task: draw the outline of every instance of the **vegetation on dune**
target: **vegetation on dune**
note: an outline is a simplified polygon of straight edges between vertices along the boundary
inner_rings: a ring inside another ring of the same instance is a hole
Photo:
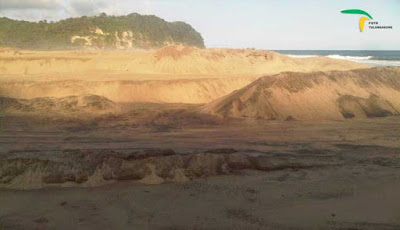
[[[56,22],[49,22],[45,21],[33,22],[13,20],[5,17],[0,18],[0,46],[4,46],[34,49],[44,49],[77,48],[88,46],[98,48],[133,47],[142,48],[156,48],[172,44],[181,44],[203,48],[204,44],[202,36],[194,29],[190,25],[183,22],[168,22],[162,19],[152,15],[142,15],[134,13],[124,16],[108,16],[104,13],[91,17],[84,16],[79,18],[70,18]],[[70,40],[75,36],[74,42]],[[90,45],[88,45],[88,39],[90,39]],[[128,47],[127,43],[130,43]]]

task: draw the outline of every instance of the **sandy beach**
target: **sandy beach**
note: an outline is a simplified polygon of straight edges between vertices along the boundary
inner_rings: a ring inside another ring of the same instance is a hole
[[[0,58],[0,229],[279,229],[400,229],[400,208],[400,138],[399,69],[395,67],[371,67],[359,63],[322,57],[296,59],[270,51],[246,49],[203,49],[181,46],[172,46],[156,50],[102,51],[34,51],[3,48]]]

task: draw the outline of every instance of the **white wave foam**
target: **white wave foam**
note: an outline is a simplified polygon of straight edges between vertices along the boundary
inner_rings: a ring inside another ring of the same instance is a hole
[[[376,66],[400,66],[400,61],[398,60],[372,60],[373,56],[345,56],[335,54],[324,56],[334,59],[338,59],[356,62],[362,63],[367,65]],[[319,57],[319,55],[300,55],[288,54],[287,56],[294,58],[306,58]]]
[[[318,57],[318,55],[286,55],[293,58],[305,58]]]
[[[372,60],[373,56],[350,56],[332,55],[328,55],[327,57],[335,59],[338,59],[351,61],[361,63],[368,65],[375,66],[400,66],[400,61],[394,60]]]
[[[396,61],[382,60],[364,60],[362,61],[358,61],[358,62],[369,65],[374,66],[400,66],[400,61]]]
[[[327,57],[335,59],[350,60],[356,61],[357,60],[368,60],[372,58],[374,56],[349,56],[333,55],[328,55]]]

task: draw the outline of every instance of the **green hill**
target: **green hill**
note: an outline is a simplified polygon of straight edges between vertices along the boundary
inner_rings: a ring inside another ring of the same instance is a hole
[[[56,22],[49,22],[45,21],[33,22],[13,20],[5,17],[0,18],[0,46],[4,46],[15,47],[25,49],[68,49],[89,47],[94,48],[108,49],[150,48],[158,48],[166,45],[181,44],[204,48],[204,42],[202,36],[194,29],[190,25],[183,22],[168,22],[162,19],[152,15],[140,15],[135,13],[124,16],[108,16],[103,13],[98,16],[89,17],[85,16],[78,18],[70,18]]]

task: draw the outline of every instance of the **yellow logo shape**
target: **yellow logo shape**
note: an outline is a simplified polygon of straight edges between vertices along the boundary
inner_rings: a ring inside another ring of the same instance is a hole
[[[372,20],[366,17],[361,17],[359,21],[359,23],[360,31],[363,32],[365,24],[365,21]]]

